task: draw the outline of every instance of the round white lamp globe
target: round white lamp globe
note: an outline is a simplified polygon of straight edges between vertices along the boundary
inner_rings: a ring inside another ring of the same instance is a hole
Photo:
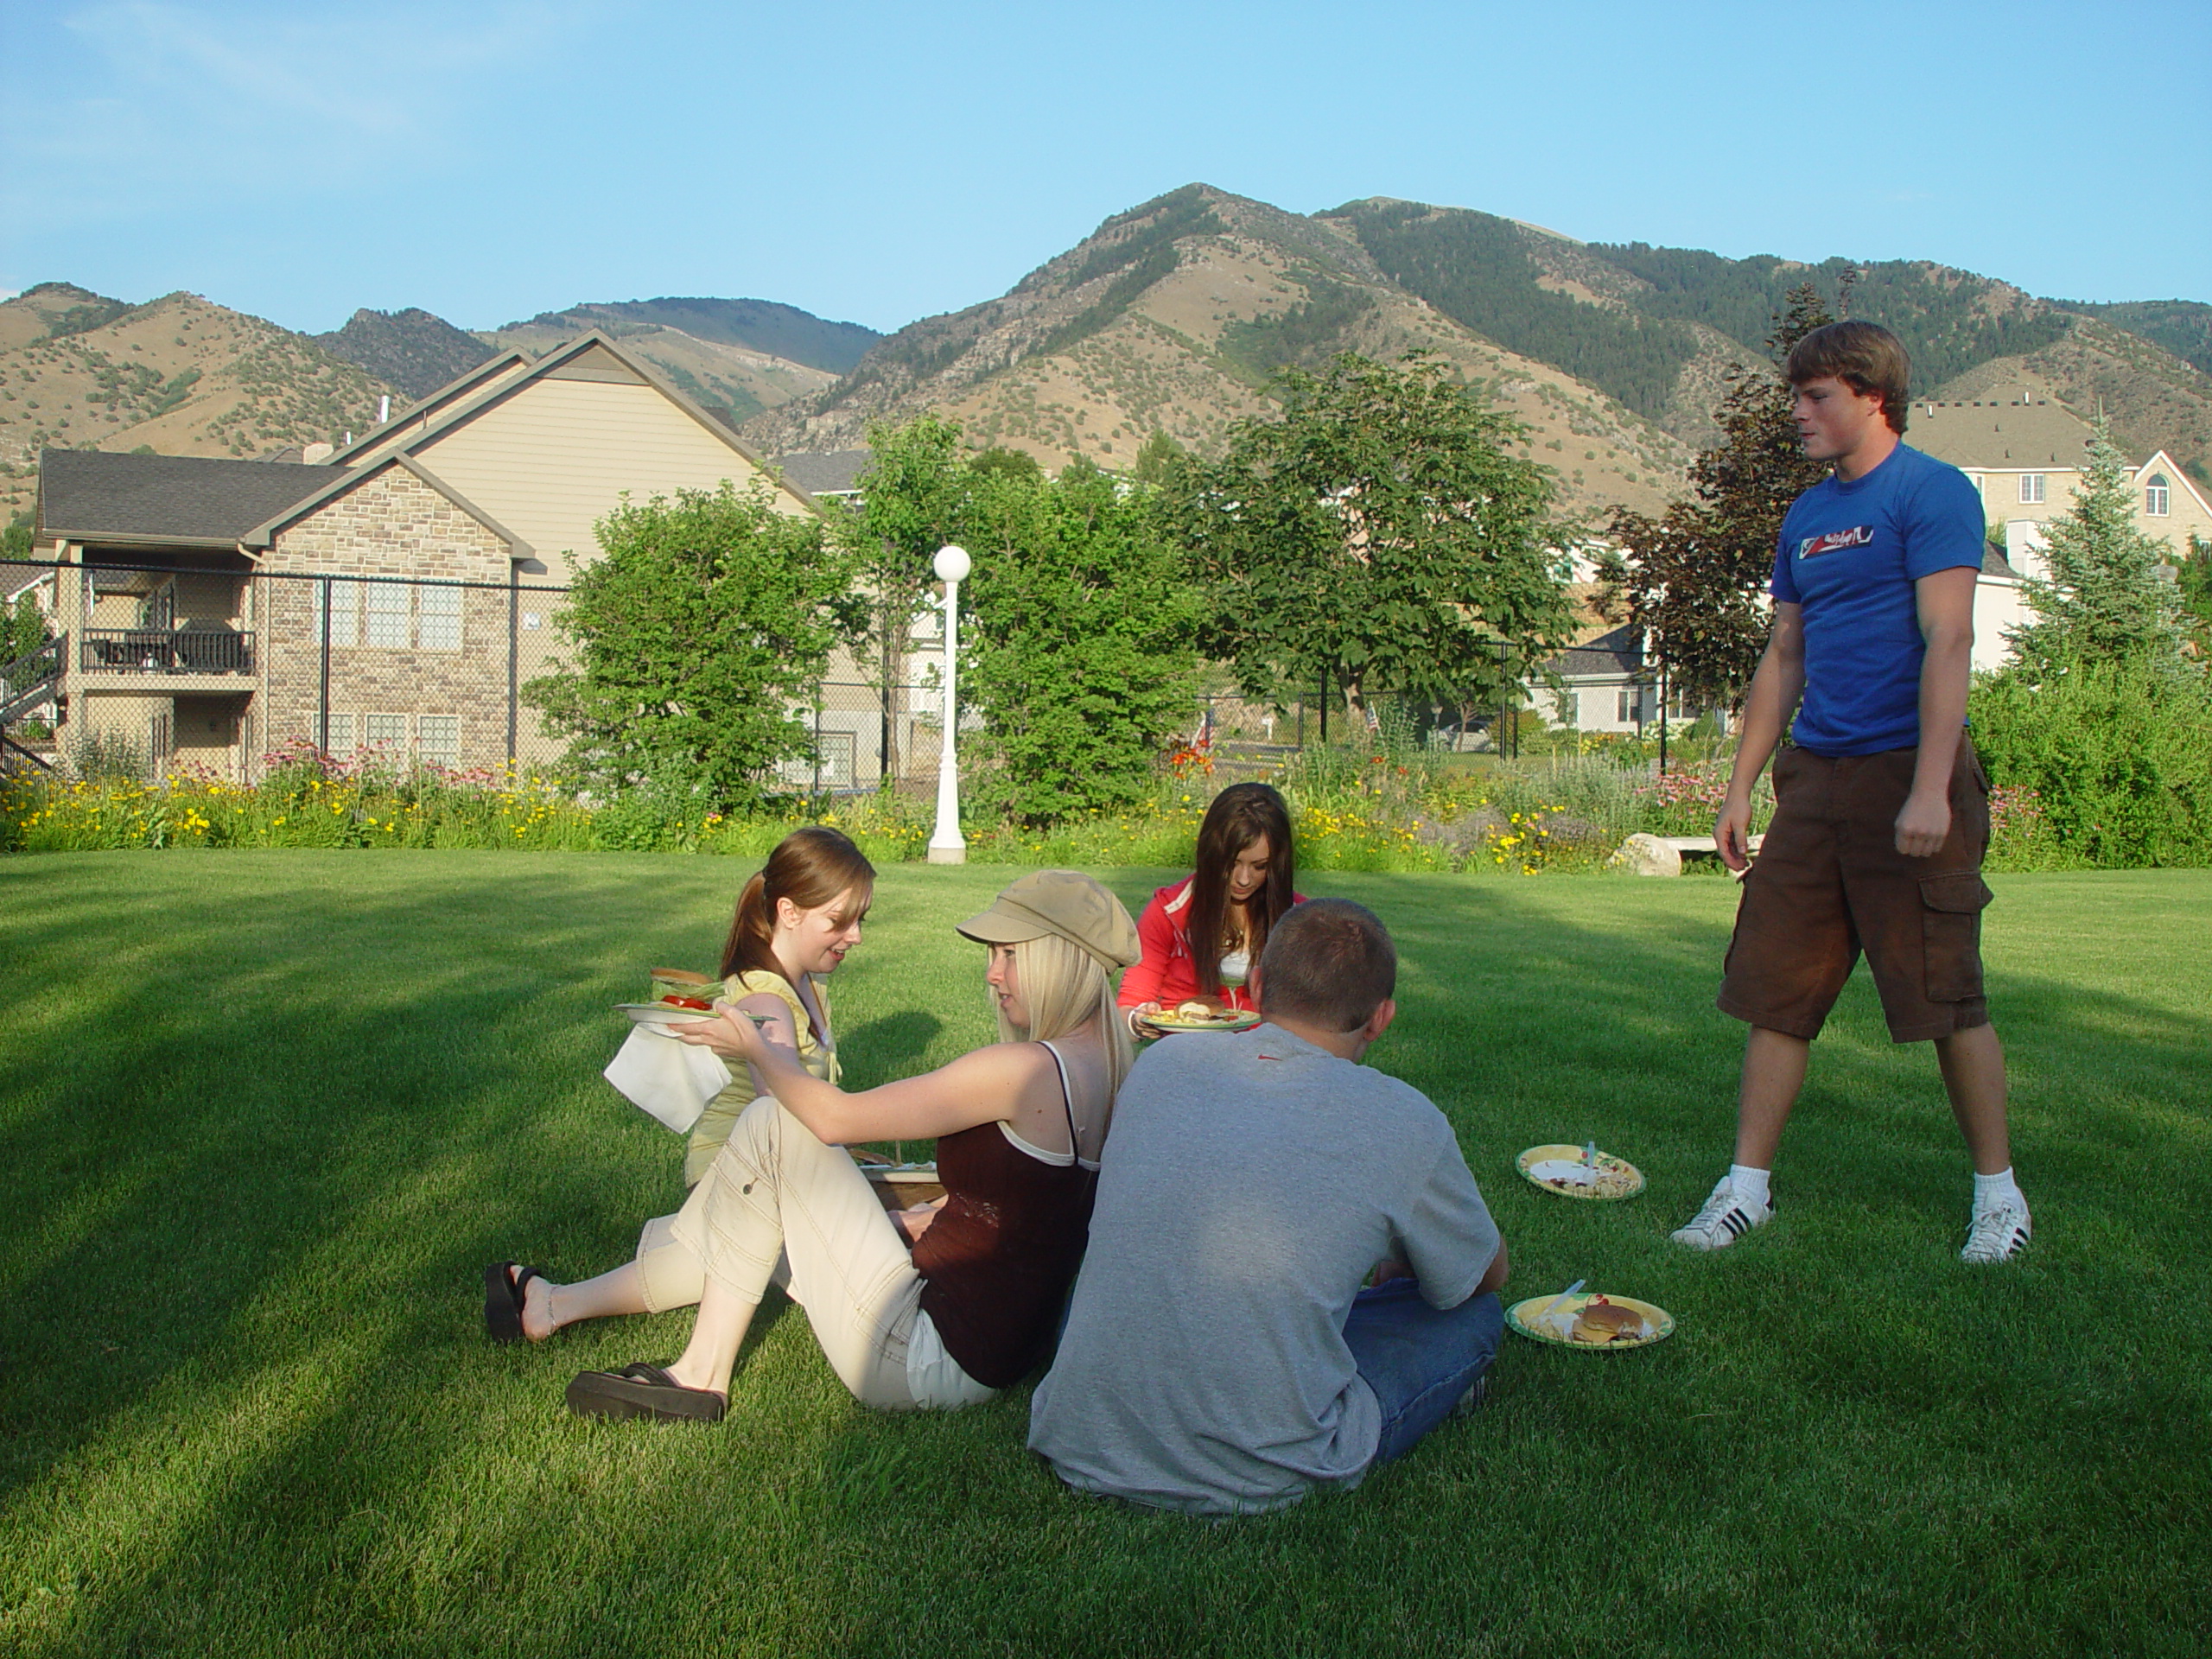
[[[949,582],[957,582],[965,579],[973,569],[969,555],[959,546],[949,544],[941,548],[935,556],[933,566],[936,575],[941,580]]]

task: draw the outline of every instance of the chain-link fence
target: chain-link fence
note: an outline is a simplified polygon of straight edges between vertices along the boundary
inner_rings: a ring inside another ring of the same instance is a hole
[[[181,765],[249,785],[278,756],[305,745],[332,754],[454,769],[546,764],[561,752],[521,697],[521,688],[556,660],[550,616],[567,590],[518,581],[506,584],[174,566],[0,563],[0,592],[19,615],[29,599],[53,638],[41,656],[0,664],[9,739],[22,749],[72,770],[158,773]]]
[[[452,770],[544,769],[565,753],[566,740],[548,734],[526,688],[563,660],[552,623],[569,591],[564,586],[272,572],[249,569],[0,561],[0,602],[10,626],[0,650],[0,751],[13,765],[154,777],[182,766],[246,785],[306,748],[359,763]],[[810,731],[812,752],[779,768],[785,786],[815,792],[935,786],[942,741],[942,692],[929,684],[881,689],[855,678],[834,680],[788,704],[785,711]]]
[[[308,748],[355,763],[455,771],[544,770],[565,753],[566,740],[548,734],[525,688],[563,660],[552,624],[569,592],[563,586],[268,571],[211,558],[207,566],[0,561],[0,594],[10,625],[0,651],[0,760],[12,766],[152,777],[181,766],[246,785]],[[813,794],[935,787],[943,740],[943,694],[933,683],[881,687],[863,678],[872,652],[864,646],[838,676],[785,705],[810,734],[809,752],[778,767],[782,786]],[[1222,690],[1198,696],[1173,747],[1256,774],[1309,747],[1382,734],[1373,713],[1349,709],[1341,686],[1323,683],[1281,702],[1256,701]],[[1510,705],[1421,709],[1414,741],[1452,750],[1515,749],[1519,717]],[[44,627],[24,626],[32,609]]]

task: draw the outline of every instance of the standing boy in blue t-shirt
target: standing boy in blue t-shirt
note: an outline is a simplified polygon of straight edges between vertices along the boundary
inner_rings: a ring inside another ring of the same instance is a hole
[[[1808,334],[1786,362],[1804,454],[1835,464],[1833,476],[1802,494],[1784,518],[1771,585],[1772,635],[1747,697],[1733,772],[1714,830],[1720,855],[1732,870],[1745,869],[1752,787],[1795,714],[1794,744],[1775,763],[1776,813],[1745,882],[1718,1007],[1751,1026],[1742,1073],[1734,1163],[1696,1217],[1671,1236],[1694,1249],[1720,1249],[1773,1217],[1770,1166],[1807,1071],[1809,1047],[1860,953],[1866,956],[1894,1042],[1934,1041],[1946,1090],[1976,1169],[1973,1219],[1961,1259],[1974,1263],[2007,1261],[2030,1239],[2030,1213],[2011,1170],[2003,1052],[1988,1019],[1979,950],[1980,912],[1991,898],[1980,871],[1988,836],[1987,782],[1965,732],[1975,592],[1985,524],[1979,493],[1960,471],[1900,443],[1908,404],[1908,355],[1894,334],[1871,323],[1843,321]]]

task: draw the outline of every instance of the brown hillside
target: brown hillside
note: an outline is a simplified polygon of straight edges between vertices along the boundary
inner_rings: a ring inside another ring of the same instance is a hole
[[[374,424],[379,397],[391,389],[301,336],[267,321],[181,292],[133,308],[92,297],[71,302],[114,307],[113,319],[97,327],[55,337],[48,332],[61,312],[51,284],[0,305],[0,510],[12,512],[30,505],[38,452],[47,447],[128,450],[144,445],[161,454],[248,457],[276,448],[319,441],[336,442]]]
[[[1109,467],[1126,467],[1154,429],[1203,450],[1214,445],[1231,421],[1263,411],[1266,377],[1285,363],[1313,367],[1346,348],[1387,360],[1414,348],[1432,351],[1530,429],[1528,454],[1556,469],[1569,507],[1592,511],[1619,500],[1652,508],[1680,486],[1688,453],[1680,442],[1554,367],[1506,352],[1391,283],[1340,227],[1203,187],[1189,187],[1109,220],[1091,238],[1033,272],[1001,299],[918,323],[885,340],[829,392],[753,419],[744,431],[770,453],[849,448],[864,441],[868,424],[933,410],[962,421],[972,444],[1020,448],[1054,467],[1079,454]]]

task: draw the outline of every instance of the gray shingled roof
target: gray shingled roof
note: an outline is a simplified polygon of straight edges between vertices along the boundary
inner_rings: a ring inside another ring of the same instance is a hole
[[[2061,404],[2046,401],[2004,403],[1991,399],[1979,403],[1912,403],[1904,442],[1925,453],[1956,466],[2004,469],[2048,467],[2080,468],[2085,466],[2090,426]]]
[[[1625,625],[1567,650],[1550,660],[1549,666],[1562,676],[1580,677],[1635,674],[1644,666],[1642,645],[1633,627]]]
[[[872,451],[865,447],[832,452],[803,452],[779,456],[774,461],[788,484],[811,495],[849,493],[857,490],[857,476],[872,459]]]
[[[264,521],[332,481],[330,467],[289,463],[48,449],[41,457],[38,535],[88,541],[111,537],[232,543]]]

